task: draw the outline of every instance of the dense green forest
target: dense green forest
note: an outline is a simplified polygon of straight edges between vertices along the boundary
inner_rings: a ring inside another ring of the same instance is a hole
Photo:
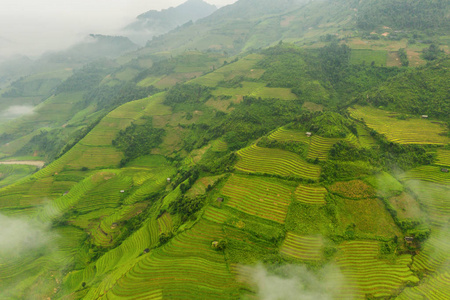
[[[361,2],[358,8],[357,24],[361,29],[368,30],[372,30],[382,26],[386,26],[394,28],[398,30],[424,30],[429,32],[433,31],[438,32],[444,32],[450,29],[450,21],[448,13],[450,6],[449,2],[444,0],[370,0]]]

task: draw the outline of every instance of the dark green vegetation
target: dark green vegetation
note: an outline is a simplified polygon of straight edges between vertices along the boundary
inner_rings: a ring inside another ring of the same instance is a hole
[[[45,243],[34,248],[22,245],[20,255],[0,252],[0,298],[108,299],[113,298],[160,299],[226,299],[259,298],[251,266],[262,263],[270,269],[275,266],[302,265],[314,273],[331,264],[330,278],[342,278],[333,299],[420,299],[431,295],[444,300],[450,281],[448,232],[450,179],[450,150],[448,92],[448,55],[445,51],[425,65],[417,67],[418,55],[431,46],[415,48],[387,37],[376,40],[386,45],[361,47],[361,36],[354,31],[359,13],[378,12],[378,21],[406,30],[411,25],[389,23],[393,16],[384,13],[376,3],[369,7],[352,1],[274,2],[245,0],[216,12],[213,17],[182,27],[149,43],[148,47],[115,59],[104,59],[78,69],[43,89],[33,81],[13,84],[7,99],[36,95],[30,103],[40,103],[33,113],[0,126],[0,159],[25,161],[43,159],[49,164],[40,170],[23,165],[0,165],[0,215],[42,228]],[[376,30],[386,24],[369,20]],[[209,27],[193,38],[192,30]],[[394,66],[387,62],[398,55],[399,63]],[[417,24],[417,37],[427,33]],[[193,46],[204,51],[179,51]],[[429,39],[440,40],[434,30]],[[292,43],[279,41],[290,36]],[[337,28],[348,32],[335,35]],[[238,54],[231,58],[224,50]],[[256,49],[274,43],[270,48]],[[420,24],[430,22],[419,18]]]
[[[372,30],[382,25],[405,30],[423,30],[443,32],[449,29],[450,18],[447,13],[450,7],[449,1],[441,0],[380,0],[369,0],[361,3],[358,11],[357,26],[366,30]]]

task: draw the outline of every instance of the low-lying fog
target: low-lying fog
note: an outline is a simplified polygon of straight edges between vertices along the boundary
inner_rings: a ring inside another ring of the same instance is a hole
[[[15,106],[11,106],[4,110],[0,110],[0,122],[5,120],[9,120],[17,118],[25,115],[29,115],[33,113],[34,106],[24,105],[13,105]]]
[[[0,15],[0,61],[11,55],[22,54],[30,56],[39,55],[49,50],[61,50],[80,41],[87,35],[93,33],[97,34],[116,35],[123,27],[131,22],[139,15],[149,10],[159,10],[180,5],[188,0],[157,0],[153,1],[143,0],[98,0],[94,1],[86,0],[67,0],[63,1],[57,0],[2,0]],[[237,0],[206,0],[206,2],[220,6],[232,3]]]

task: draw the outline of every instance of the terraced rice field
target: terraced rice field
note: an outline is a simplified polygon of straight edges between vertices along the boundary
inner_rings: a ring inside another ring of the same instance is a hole
[[[446,225],[450,216],[450,203],[449,199],[450,191],[450,187],[447,185],[436,184],[431,182],[422,181],[420,180],[412,179],[406,181],[406,186],[411,190],[418,196],[418,200],[424,207],[426,212],[427,212],[432,224],[437,225]]]
[[[409,282],[416,283],[420,280],[413,275],[412,271],[408,267],[412,260],[410,255],[401,255],[393,262],[386,260],[378,259],[379,253],[379,243],[376,241],[351,241],[342,243],[339,247],[339,252],[336,261],[344,277],[344,283],[341,289],[341,299],[366,299],[366,295],[370,295],[374,297],[389,297],[393,294],[400,288],[406,285]]]
[[[307,204],[318,205],[324,205],[326,204],[325,197],[326,193],[327,195],[327,190],[323,187],[317,187],[304,185],[300,184],[295,191],[295,199],[300,202]]]
[[[303,160],[296,154],[284,150],[264,148],[253,145],[237,152],[240,157],[239,161],[235,166],[238,170],[246,172],[272,174],[284,176],[296,176],[316,180],[320,177],[320,166],[308,163]]]
[[[166,213],[165,213],[156,221],[158,221],[159,231],[161,233],[167,233],[172,232],[173,223],[170,214]]]
[[[400,120],[396,118],[398,114],[366,106],[355,106],[355,108],[349,108],[350,115],[355,119],[362,120],[369,128],[373,129],[379,133],[385,135],[388,140],[394,142],[402,144],[425,144],[444,145],[450,142],[450,138],[445,135],[446,130],[444,124],[437,124],[425,119],[415,118],[407,120]]]
[[[108,299],[121,297],[139,299],[160,299],[162,294],[163,298],[173,299],[229,299],[238,297],[237,285],[227,266],[223,254],[212,249],[211,243],[223,237],[222,226],[203,220],[191,229],[178,235],[163,247],[141,256],[135,260],[111,273],[97,288],[90,291],[84,299]]]
[[[221,224],[225,223],[228,218],[229,218],[229,214],[225,210],[214,208],[213,206],[209,206],[205,211],[203,215],[204,220],[205,219],[216,223]]]
[[[329,150],[331,149],[334,144],[340,141],[340,139],[336,138],[326,138],[315,135],[313,135],[310,139],[309,147],[308,151],[307,158],[312,159],[326,160],[327,159]]]
[[[401,300],[421,300],[425,299],[434,300],[445,300],[449,298],[450,292],[450,272],[446,271],[429,277],[425,279],[421,282],[419,286],[415,287],[409,287],[404,290],[396,299]]]
[[[446,150],[440,149],[437,152],[437,160],[436,164],[442,166],[450,167],[450,150]]]
[[[290,232],[288,232],[285,240],[282,245],[280,249],[280,253],[287,256],[297,259],[302,260],[309,260],[318,261],[322,259],[322,252],[323,242],[321,237],[313,236],[300,236]]]
[[[336,138],[326,138],[316,135],[310,137],[306,136],[306,133],[301,131],[285,129],[286,128],[281,127],[270,135],[269,134],[269,139],[276,140],[282,142],[292,141],[295,142],[301,142],[305,143],[309,145],[307,156],[307,158],[312,159],[326,160],[328,156],[329,151],[333,145],[342,139]]]
[[[186,194],[186,196],[191,197],[195,197],[199,195],[203,195],[207,193],[208,189],[208,187],[210,188],[215,185],[215,183],[219,180],[225,176],[221,175],[216,175],[218,176],[213,176],[203,177],[197,180]]]
[[[217,97],[224,96],[222,95],[229,96],[250,96],[258,98],[272,99],[273,98],[285,100],[296,100],[297,96],[291,92],[291,89],[287,88],[276,88],[266,87],[264,83],[260,82],[247,82],[243,81],[241,87],[235,88],[228,88],[220,87],[212,91],[212,94]]]
[[[363,148],[370,148],[376,145],[376,143],[375,141],[368,131],[363,125],[357,124],[357,129],[358,137],[360,144]]]
[[[230,199],[224,203],[228,206],[235,208],[246,213],[277,222],[284,223],[290,202],[292,192],[291,188],[280,183],[276,182],[272,182],[258,178],[253,178],[236,175],[232,175],[227,182],[221,191],[221,193]]]
[[[152,176],[141,185],[138,189],[133,192],[124,200],[124,204],[131,204],[136,203],[143,200],[147,197],[155,193],[164,188],[168,184],[166,179],[171,177],[173,173],[173,168],[167,168],[169,169],[164,169],[157,174],[157,170],[153,170],[156,172],[152,172]]]
[[[382,50],[360,49],[352,49],[351,53],[350,62],[353,64],[361,64],[363,63],[368,65],[374,62],[376,66],[386,66],[388,54],[386,50]]]
[[[421,166],[408,171],[400,176],[400,179],[404,181],[411,180],[419,180],[431,182],[444,185],[450,185],[450,173],[446,173],[441,171],[441,167],[429,166]]]
[[[417,270],[424,271],[433,272],[442,270],[446,268],[449,270],[450,266],[448,263],[450,260],[450,242],[448,238],[448,229],[444,229],[442,230],[437,230],[433,231],[431,237],[425,242],[422,250],[418,255],[414,256],[414,261],[412,267],[413,270]]]
[[[148,98],[134,101],[127,103],[112,111],[84,138],[76,145],[59,159],[55,161],[45,168],[36,173],[34,176],[40,178],[50,176],[56,172],[60,172],[63,168],[68,166],[74,169],[78,169],[82,167],[95,168],[106,168],[115,166],[119,163],[123,156],[122,152],[113,147],[111,144],[117,133],[128,126],[134,121],[145,115],[154,116],[169,113],[166,108],[162,107],[163,94],[158,94]]]
[[[336,183],[328,187],[329,191],[343,197],[355,199],[361,199],[375,197],[376,193],[375,189],[367,184],[361,180],[352,180],[350,181],[336,182]]]
[[[290,141],[299,142],[303,142],[307,143],[309,142],[309,138],[307,137],[305,132],[303,132],[295,130],[286,129],[282,127],[276,130],[276,131],[269,135],[269,139],[276,140],[281,142]]]
[[[221,81],[230,80],[237,76],[243,76],[251,78],[258,79],[262,76],[265,71],[261,69],[256,69],[255,67],[256,63],[265,57],[259,54],[252,54],[245,57],[234,63],[229,64],[222,67],[209,74],[199,77],[191,81],[191,82],[211,87],[215,87]]]
[[[0,164],[0,187],[2,187],[13,183],[33,173],[36,169],[36,167],[27,165],[4,165]]]
[[[215,152],[223,152],[227,150],[228,148],[228,146],[226,142],[220,139],[213,142],[212,143],[211,150]]]

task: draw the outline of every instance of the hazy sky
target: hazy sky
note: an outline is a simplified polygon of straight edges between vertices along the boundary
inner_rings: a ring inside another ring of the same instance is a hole
[[[154,9],[158,10],[179,5],[187,0],[0,0],[0,55],[19,49],[29,53],[38,53],[46,49],[53,49],[63,47],[73,43],[89,33],[96,33],[111,34],[133,20],[138,14]],[[236,0],[205,0],[209,3],[222,6],[236,2]]]

